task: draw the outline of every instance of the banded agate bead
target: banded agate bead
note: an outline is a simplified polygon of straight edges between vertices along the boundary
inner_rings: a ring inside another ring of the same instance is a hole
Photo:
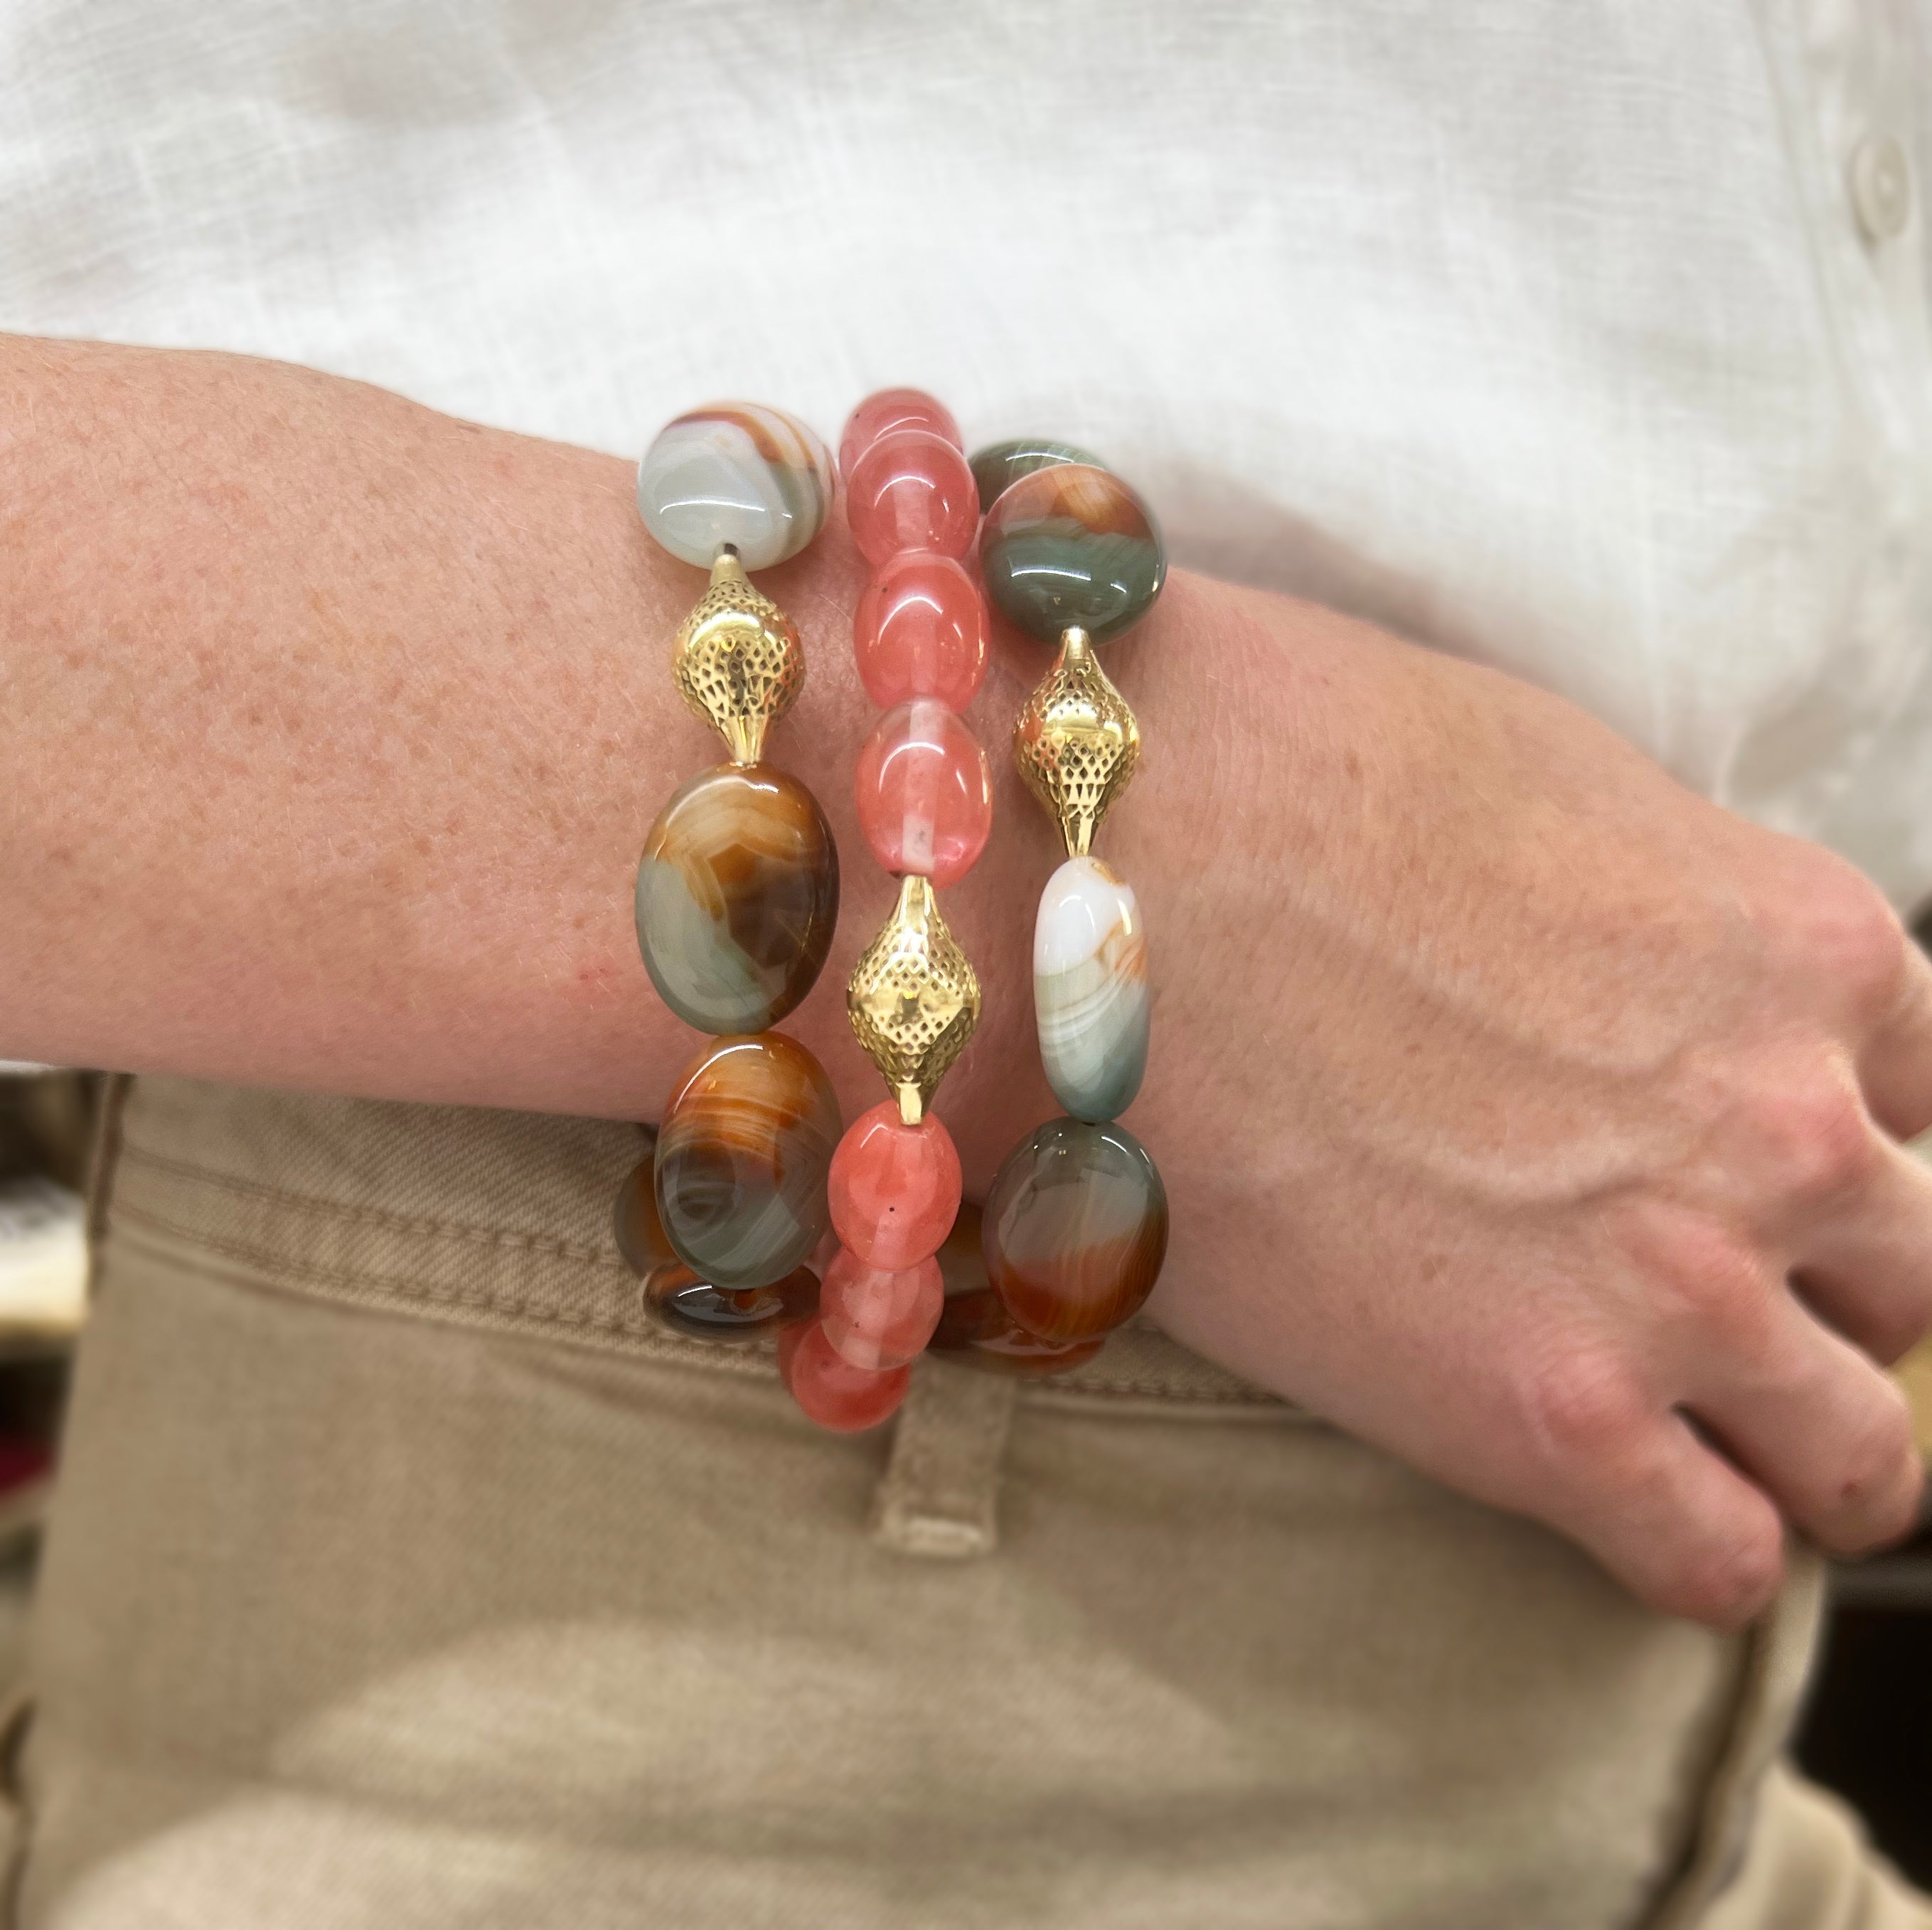
[[[944,1296],[940,1269],[931,1253],[902,1268],[890,1269],[868,1264],[850,1251],[843,1249],[826,1273],[820,1296],[820,1319],[826,1338],[839,1355],[853,1366],[877,1372],[908,1365],[924,1349],[939,1319]]]
[[[805,1262],[829,1226],[825,1183],[842,1124],[837,1102],[824,1071],[807,1049],[779,1032],[715,1039],[684,1070],[664,1112],[657,1148],[654,1187],[664,1232],[676,1255],[703,1280],[723,1290],[764,1286],[781,1280]]]
[[[1042,893],[1036,920],[1034,953],[1034,995],[1040,1050],[1050,1085],[1065,1111],[1077,1119],[1098,1124],[1118,1117],[1136,1097],[1145,1073],[1149,1043],[1150,1011],[1144,931],[1134,893],[1108,866],[1094,857],[1070,858],[1056,871]]]
[[[734,547],[748,571],[769,568],[801,552],[820,532],[836,488],[830,452],[808,426],[782,411],[757,404],[725,401],[679,416],[658,433],[639,465],[637,505],[650,535],[670,554],[689,563],[709,568],[722,545]]]
[[[654,1186],[654,1154],[647,1154],[630,1172],[621,1184],[614,1202],[613,1232],[620,1254],[632,1273],[642,1280],[665,1264],[675,1262],[675,1256],[664,1232],[656,1205]]]
[[[937,1252],[960,1212],[962,1181],[960,1162],[949,1131],[936,1116],[927,1113],[914,1125],[903,1122],[897,1103],[888,1100],[863,1113],[847,1131],[832,1157],[827,1183],[832,1223],[846,1250],[868,1266],[893,1271],[912,1266]]]
[[[936,552],[900,552],[880,566],[861,595],[854,618],[854,650],[861,679],[873,701],[884,710],[915,698],[932,698],[962,712],[980,686],[986,667],[990,641],[985,599],[959,561]]]
[[[644,1294],[646,1310],[660,1326],[684,1337],[716,1343],[748,1343],[770,1335],[784,1324],[807,1319],[817,1311],[820,1292],[819,1277],[802,1266],[770,1286],[730,1291],[719,1289],[699,1278],[689,1268],[674,1262],[655,1268],[646,1281]]]
[[[927,430],[901,429],[878,438],[857,456],[848,479],[847,514],[854,540],[866,559],[876,568],[902,551],[930,551],[961,559],[970,551],[980,521],[976,488],[963,454],[954,443]]]
[[[958,716],[937,699],[916,699],[884,715],[860,751],[855,770],[855,797],[862,828],[874,856],[890,874],[926,877],[940,889],[957,882],[970,871],[985,848],[992,826],[992,793],[990,769],[982,746]]]
[[[903,1401],[910,1379],[909,1367],[876,1372],[854,1367],[834,1349],[819,1319],[788,1325],[779,1331],[778,1358],[781,1379],[799,1406],[812,1421],[834,1431],[853,1433],[875,1426],[890,1417]]]
[[[634,909],[639,946],[650,978],[668,1005],[689,1025],[712,1034],[761,1032],[793,1010],[811,989],[827,956],[836,923],[839,876],[835,839],[815,798],[799,781],[770,765],[723,764],[698,774],[676,791],[649,832],[638,874]]]
[[[1041,468],[1018,479],[1002,493],[986,515],[980,545],[983,575],[990,600],[1010,624],[1039,641],[1054,643],[1069,627],[1080,627],[1098,644],[1118,636],[1145,615],[1160,593],[1166,573],[1165,549],[1150,510],[1129,485],[1098,466],[1068,464]]]
[[[1048,1121],[1013,1149],[1000,1169],[982,1215],[982,1247],[990,1283],[1018,1325],[1044,1340],[1060,1343],[1102,1335],[1136,1312],[1153,1289],[1165,1256],[1168,1211],[1163,1187],[1150,1157],[1125,1127],[1064,1118]]]
[[[915,428],[932,433],[963,450],[963,441],[956,422],[949,410],[932,395],[915,388],[900,387],[880,390],[865,398],[853,410],[842,431],[838,455],[839,470],[849,482],[856,458],[874,443],[886,435],[904,428]]]
[[[1043,1341],[1017,1325],[989,1285],[981,1247],[982,1227],[980,1209],[963,1201],[954,1225],[936,1256],[946,1289],[942,1311],[928,1346],[959,1364],[992,1372],[1034,1378],[1065,1372],[1096,1357],[1105,1343],[1105,1335],[1060,1345]]]
[[[990,512],[1000,495],[1019,479],[1046,467],[1073,463],[1103,469],[1107,466],[1093,454],[1072,445],[1040,438],[1018,438],[988,446],[973,454],[968,463],[976,485],[982,514]]]

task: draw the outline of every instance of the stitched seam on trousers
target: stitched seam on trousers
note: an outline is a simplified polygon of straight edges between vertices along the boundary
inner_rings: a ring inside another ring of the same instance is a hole
[[[769,1343],[716,1350],[665,1334],[646,1318],[634,1322],[612,1319],[511,1294],[483,1294],[439,1286],[413,1277],[380,1276],[329,1268],[181,1223],[117,1196],[111,1205],[113,1217],[147,1227],[172,1241],[219,1254],[273,1280],[285,1274],[328,1291],[328,1296],[363,1305],[384,1304],[406,1312],[415,1307],[496,1313],[526,1323],[534,1330],[600,1336],[646,1343],[659,1357],[702,1367],[742,1373],[751,1361],[770,1358]],[[1095,1403],[1145,1399],[1168,1407],[1191,1406],[1274,1412],[1286,1405],[1261,1391],[1191,1389],[1184,1392],[1154,1379],[1136,1378],[1024,1389],[1028,1404]],[[606,1256],[580,1249],[566,1256],[595,1263],[602,1274],[629,1280]],[[518,1236],[496,1239],[472,1228],[465,1229],[474,1242],[530,1250]],[[250,1193],[298,1208],[309,1202],[268,1187],[245,1187]],[[352,1208],[340,1216],[352,1220],[369,1217]]]
[[[391,1298],[406,1304],[415,1301],[508,1313],[541,1324],[654,1340],[669,1339],[646,1320],[626,1322],[551,1304],[538,1304],[514,1295],[484,1295],[442,1287],[416,1279],[335,1269],[184,1226],[121,1199],[113,1208],[116,1218],[140,1224],[192,1248],[205,1249],[242,1263],[273,1279],[289,1274],[348,1290],[358,1299]]]
[[[610,1250],[558,1238],[409,1215],[389,1208],[364,1206],[298,1193],[268,1184],[219,1173],[151,1152],[136,1145],[125,1145],[121,1152],[122,1163],[145,1166],[156,1172],[244,1197],[289,1206],[328,1217],[414,1232],[425,1232],[461,1241],[515,1248],[574,1260],[608,1262]]]
[[[370,1288],[361,1280],[280,1260],[266,1261],[245,1247],[176,1232],[164,1222],[137,1213],[148,1225],[126,1229],[122,1237],[167,1265],[193,1269],[196,1259],[225,1262],[261,1289],[312,1298],[323,1304],[454,1325],[467,1332],[547,1340],[556,1344],[596,1345],[609,1352],[643,1357],[658,1364],[692,1367],[744,1376],[763,1377],[773,1371],[771,1350],[760,1344],[713,1349],[650,1326],[633,1329],[587,1321],[576,1323],[510,1306],[455,1298],[387,1283]],[[478,1317],[494,1314],[500,1325]]]

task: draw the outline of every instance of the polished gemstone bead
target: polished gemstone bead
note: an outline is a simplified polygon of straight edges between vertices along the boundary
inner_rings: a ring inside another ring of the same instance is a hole
[[[970,551],[980,520],[976,488],[963,454],[953,443],[927,430],[902,429],[880,438],[859,455],[848,479],[848,514],[854,540],[863,555],[876,569],[902,551],[928,551],[960,559]]]
[[[870,1265],[848,1250],[842,1250],[825,1275],[820,1295],[820,1316],[826,1337],[838,1355],[854,1366],[877,1371],[907,1365],[925,1349],[940,1316],[944,1297],[942,1277],[937,1261],[930,1254],[904,1269],[890,1270]]]
[[[874,702],[886,710],[914,698],[931,698],[962,712],[983,680],[990,644],[986,602],[960,562],[934,552],[910,551],[895,555],[880,566],[860,598],[854,622],[854,648],[861,679]]]
[[[837,1102],[824,1071],[807,1049],[782,1033],[714,1039],[682,1072],[662,1115],[654,1178],[658,1211],[665,1235],[678,1257],[710,1284],[725,1290],[760,1286],[778,1281],[805,1262],[829,1225],[825,1183],[842,1125]]]
[[[877,440],[898,430],[913,428],[934,434],[962,450],[964,443],[955,419],[941,403],[926,392],[912,387],[881,389],[867,397],[853,410],[841,433],[838,459],[840,473],[849,480],[856,458]]]
[[[991,1284],[1018,1324],[1044,1340],[1062,1343],[1104,1334],[1130,1316],[1144,1301],[1158,1277],[1168,1241],[1168,1208],[1164,1189],[1150,1157],[1125,1127],[1060,1118],[1042,1125],[1008,1155],[995,1179],[982,1216],[982,1247]]]
[[[648,1154],[632,1170],[620,1184],[614,1205],[613,1229],[619,1253],[629,1269],[641,1280],[675,1257],[663,1229],[656,1206],[653,1180],[654,1156]]]
[[[1012,1376],[1041,1376],[1065,1372],[1096,1357],[1105,1344],[1105,1334],[1062,1344],[1042,1341],[1018,1325],[989,1284],[982,1246],[981,1209],[963,1200],[953,1225],[936,1255],[946,1290],[941,1313],[928,1346],[959,1364]]]
[[[955,1221],[961,1205],[962,1167],[950,1133],[938,1117],[927,1113],[915,1125],[903,1123],[897,1103],[887,1101],[862,1114],[848,1130],[833,1156],[829,1176],[829,1199],[832,1223],[845,1247],[869,1267],[902,1270],[936,1253]]]
[[[668,1331],[688,1337],[719,1343],[746,1343],[772,1335],[783,1324],[807,1319],[817,1311],[820,1289],[819,1276],[805,1268],[798,1268],[772,1285],[730,1291],[721,1290],[699,1279],[690,1269],[674,1261],[652,1270],[645,1284],[646,1309],[655,1322]]]
[[[980,546],[984,581],[992,605],[1015,628],[1042,642],[1056,642],[1067,628],[1079,626],[1097,644],[1116,638],[1145,615],[1159,594],[1166,576],[1165,549],[1150,510],[1126,484],[1105,470],[1090,465],[1064,464],[1042,468],[1015,482],[1000,496],[986,518]]]
[[[830,453],[809,427],[779,410],[751,404],[728,402],[709,406],[677,418],[659,432],[640,464],[636,492],[638,509],[649,532],[668,552],[688,563],[709,568],[721,545],[734,547],[747,570],[766,569],[800,553],[822,527],[834,491]]]
[[[682,1019],[708,1034],[760,1032],[794,1010],[814,984],[830,949],[838,914],[838,869],[833,836],[812,794],[795,779],[768,764],[723,764],[700,773],[678,789],[651,828],[640,863],[635,895],[636,928],[644,961],[658,993]]]
[[[935,699],[916,699],[884,715],[860,752],[855,770],[855,793],[860,824],[872,854],[889,873],[927,877],[940,889],[958,882],[977,860],[990,835],[992,818],[992,779],[986,755],[970,730],[956,714]]]
[[[1149,1035],[1149,1003],[1144,928],[1133,891],[1107,865],[1091,856],[1070,858],[1056,871],[1042,893],[1036,924],[1034,951],[1034,998],[1040,1053],[1049,1082],[1065,1110],[1077,1119],[1098,1124],[1118,1117],[1136,1095],[1146,1069]]]
[[[987,1371],[1025,1377],[1042,1377],[1066,1372],[1094,1358],[1106,1343],[1105,1334],[1060,1344],[1042,1340],[1018,1325],[990,1286],[982,1283],[977,1288],[947,1295],[929,1347],[954,1362]]]
[[[1105,469],[1099,458],[1075,446],[1047,439],[1031,437],[1015,439],[986,446],[970,456],[969,464],[975,479],[982,514],[989,512],[999,496],[1015,482],[1042,468],[1073,463]]]
[[[821,1319],[814,1319],[783,1326],[778,1335],[778,1364],[781,1377],[798,1405],[811,1419],[830,1430],[846,1433],[870,1428],[887,1419],[904,1400],[910,1377],[908,1367],[876,1372],[854,1367],[841,1356],[828,1339]]]

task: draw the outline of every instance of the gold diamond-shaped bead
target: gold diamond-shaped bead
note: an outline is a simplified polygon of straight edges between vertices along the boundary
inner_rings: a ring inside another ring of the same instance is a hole
[[[981,996],[976,976],[940,914],[929,879],[910,875],[904,878],[897,905],[854,969],[846,995],[849,1016],[856,1038],[898,1097],[902,1119],[917,1124],[941,1079],[969,1040],[980,1014]]]
[[[1028,787],[1060,825],[1070,857],[1085,855],[1106,814],[1131,779],[1138,760],[1140,739],[1137,722],[1129,706],[1101,668],[1084,630],[1070,627],[1063,635],[1060,652],[1052,670],[1032,694],[1014,727],[1013,750],[1016,764]]]
[[[692,709],[720,731],[737,764],[758,762],[768,725],[790,707],[802,687],[806,669],[796,627],[779,608],[751,584],[735,551],[722,550],[712,565],[711,584],[680,629],[674,644],[674,674],[678,689]]]

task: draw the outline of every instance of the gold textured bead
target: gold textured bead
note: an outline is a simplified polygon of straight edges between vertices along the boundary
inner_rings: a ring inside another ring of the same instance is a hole
[[[679,630],[674,646],[674,674],[678,689],[691,708],[722,732],[736,763],[752,764],[759,761],[767,727],[791,707],[802,687],[806,673],[804,655],[796,626],[779,608],[750,584],[736,551],[726,548],[713,563],[710,585]]]
[[[898,1097],[902,1117],[908,1124],[917,1123],[944,1074],[968,1043],[980,1015],[981,996],[976,975],[940,916],[929,879],[910,875],[903,879],[898,905],[855,968],[847,991],[848,1014],[857,1040]]]
[[[1140,738],[1137,722],[1127,704],[1101,668],[1084,630],[1070,627],[1063,635],[1060,653],[1053,667],[1028,701],[1014,728],[1013,749],[1016,764],[1028,787],[1060,825],[1070,857],[1086,855],[1107,812],[1130,781],[1139,759]]]

